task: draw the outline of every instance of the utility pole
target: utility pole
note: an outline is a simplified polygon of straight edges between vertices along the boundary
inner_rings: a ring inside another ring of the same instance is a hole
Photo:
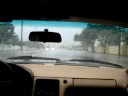
[[[23,20],[21,20],[21,52],[23,49]]]

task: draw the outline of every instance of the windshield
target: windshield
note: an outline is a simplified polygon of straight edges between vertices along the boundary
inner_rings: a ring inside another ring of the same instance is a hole
[[[3,22],[0,23],[0,56],[1,60],[6,59],[11,57],[22,56],[32,56],[49,58],[54,58],[62,60],[101,60],[101,61],[114,63],[121,64],[127,67],[126,63],[128,62],[128,29],[126,28],[121,27],[117,26],[112,26],[100,24],[96,24],[83,22],[72,22],[52,21],[43,21],[23,20],[13,20],[13,21],[9,23]],[[60,33],[60,34],[62,38],[62,42],[60,43],[51,43],[33,42],[28,40],[29,33],[33,31],[43,31],[44,29],[48,29],[49,31],[56,32]]]

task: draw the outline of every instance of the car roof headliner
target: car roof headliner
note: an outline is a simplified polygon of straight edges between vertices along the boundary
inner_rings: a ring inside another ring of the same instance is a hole
[[[0,4],[6,6],[0,6],[0,13],[1,11],[0,17],[0,21],[10,21],[14,19],[23,19],[42,20],[55,20],[74,21],[84,21],[98,23],[103,23],[110,24],[119,25],[123,26],[128,27],[128,21],[127,6],[125,2],[118,1],[114,2],[104,1],[97,2],[99,1],[83,0],[0,0]]]

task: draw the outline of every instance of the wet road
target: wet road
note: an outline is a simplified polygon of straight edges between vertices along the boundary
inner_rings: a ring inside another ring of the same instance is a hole
[[[84,51],[82,50],[70,50],[60,49],[57,49],[53,50],[24,50],[22,51],[18,50],[12,51],[14,50],[10,51],[0,51],[0,56],[1,60],[3,58],[9,58],[7,57],[26,55],[39,56],[43,57],[58,58],[63,60],[78,59],[94,59],[108,62],[120,64],[124,66],[126,67],[124,68],[128,68],[128,57],[119,56],[106,54],[93,53]]]

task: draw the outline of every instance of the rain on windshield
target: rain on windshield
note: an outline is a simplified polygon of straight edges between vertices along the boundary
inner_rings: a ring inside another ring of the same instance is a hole
[[[127,67],[128,67],[127,63],[128,61],[128,29],[126,28],[121,27],[117,26],[110,26],[106,25],[89,23],[77,22],[70,22],[50,21],[42,21],[22,20],[24,21],[18,20],[14,20],[10,23],[2,22],[0,24],[0,59],[4,58],[5,59],[10,57],[19,56],[35,56],[53,58],[58,58],[62,60],[79,59],[85,60],[90,59],[94,59],[109,62],[122,64]],[[42,31],[47,28],[49,31],[61,33],[62,38],[62,42],[60,43],[51,43],[33,42],[28,40],[29,33],[32,31]]]

